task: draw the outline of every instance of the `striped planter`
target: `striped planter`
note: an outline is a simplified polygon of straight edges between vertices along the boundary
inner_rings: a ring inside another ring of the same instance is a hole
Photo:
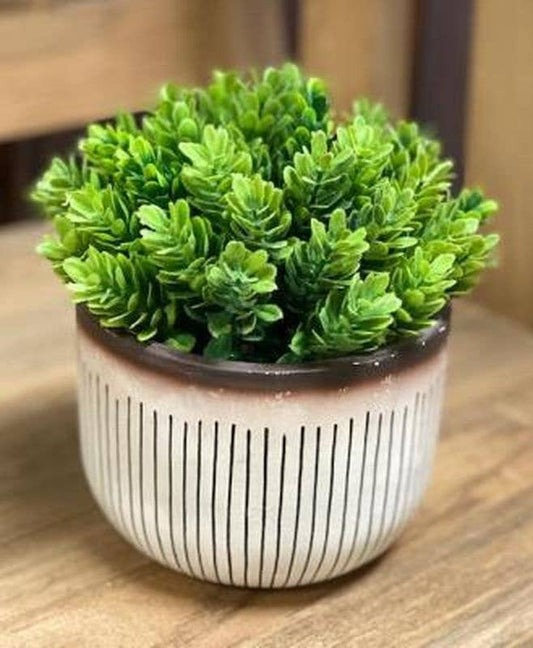
[[[350,571],[377,557],[395,540],[418,505],[428,483],[438,432],[446,354],[447,316],[415,340],[370,355],[304,365],[265,365],[210,361],[178,354],[160,345],[141,346],[131,338],[105,331],[82,308],[78,309],[80,442],[83,465],[92,493],[111,524],[138,549],[168,567],[202,579],[230,585],[267,588],[291,587],[326,580]]]

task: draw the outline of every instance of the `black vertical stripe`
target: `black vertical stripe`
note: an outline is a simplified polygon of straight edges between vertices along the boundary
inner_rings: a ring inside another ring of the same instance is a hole
[[[87,465],[87,433],[85,423],[87,416],[88,409],[87,404],[87,384],[85,364],[79,357],[79,350],[78,352],[78,377],[79,383],[78,387],[79,399],[78,425],[79,441],[79,447],[82,459],[84,465]]]
[[[365,421],[365,428],[363,444],[363,455],[359,481],[358,498],[358,503],[353,537],[350,550],[343,564],[341,571],[343,573],[352,559],[354,554],[359,533],[361,514],[363,490],[364,483],[369,431],[370,419],[370,412],[367,411]]]
[[[197,429],[197,470],[196,505],[196,540],[198,561],[202,578],[205,579],[205,575],[202,557],[201,548],[201,485],[202,469],[201,465],[202,449],[202,423],[199,419]]]
[[[277,517],[276,540],[276,548],[275,557],[272,575],[270,583],[270,588],[272,588],[277,574],[280,553],[281,539],[281,531],[283,510],[285,471],[286,447],[286,436],[283,434],[282,443],[281,463],[280,470],[279,495]]]
[[[106,458],[107,490],[110,513],[116,523],[116,510],[112,475],[111,458],[110,435],[109,395],[109,386],[106,382],[105,387],[105,440]]]
[[[427,439],[427,443],[425,451],[425,460],[427,464],[426,475],[431,469],[431,463],[433,446],[438,434],[438,419],[437,415],[439,406],[438,399],[438,382],[436,379],[432,384],[430,390],[429,405],[428,403],[429,418]]]
[[[428,396],[427,392],[422,393],[421,414],[421,419],[420,434],[425,435],[425,431],[424,427],[427,423],[426,416],[427,418],[427,404]]]
[[[93,432],[92,425],[92,373],[87,369],[86,384],[86,412],[84,418],[84,424],[79,429],[83,429],[86,440],[87,454],[87,464],[90,471],[87,476],[90,482],[94,473],[94,440],[92,437]]]
[[[214,428],[214,439],[213,462],[213,473],[211,499],[211,523],[212,537],[213,559],[213,565],[217,582],[220,582],[220,577],[218,568],[217,549],[216,522],[216,503],[217,481],[218,451],[218,421],[215,421]]]
[[[429,451],[433,434],[433,414],[435,406],[434,401],[434,390],[435,386],[432,382],[427,393],[427,401],[426,420],[424,436],[424,442],[422,445],[423,467],[424,465],[423,478],[426,476],[429,459]]]
[[[88,400],[89,404],[90,428],[87,432],[94,438],[94,413],[93,406],[94,401],[93,390],[93,379],[92,372],[89,372],[89,383],[88,387],[89,391],[89,398]],[[96,456],[97,442],[95,443],[93,438],[91,438],[92,453],[91,462],[91,468],[93,478],[97,470],[97,463]]]
[[[182,566],[177,554],[174,531],[174,518],[173,491],[174,487],[173,478],[173,427],[173,417],[170,413],[168,422],[169,430],[168,463],[168,477],[169,491],[168,504],[169,526],[169,530],[172,553],[177,569],[182,571]]]
[[[388,532],[387,532],[383,541],[383,545],[387,543],[391,535],[395,529],[400,508],[400,496],[402,488],[403,472],[404,472],[405,452],[406,427],[409,410],[408,406],[405,406],[403,413],[399,461],[398,474],[392,514]]]
[[[395,412],[393,409],[390,414],[390,421],[388,445],[386,474],[385,481],[385,487],[379,528],[375,543],[375,547],[380,547],[381,542],[385,527],[385,523],[387,507],[389,496],[390,478],[392,455],[392,451],[394,440],[394,430]]]
[[[422,485],[425,487],[431,466],[431,455],[430,451],[435,433],[435,392],[436,382],[433,380],[427,393],[427,403],[425,427],[421,453],[422,453],[422,466],[421,477]]]
[[[231,429],[230,449],[229,466],[229,472],[227,498],[226,538],[226,544],[228,567],[229,581],[232,586],[234,584],[233,577],[233,570],[231,546],[231,530],[233,483],[234,457],[235,433],[235,424],[232,424]]]
[[[337,432],[338,428],[337,424],[334,424],[333,431],[333,436],[330,463],[330,467],[329,486],[325,533],[323,546],[319,561],[313,574],[312,580],[315,580],[323,564],[325,558],[329,537],[331,519],[331,515],[333,495],[333,490],[335,478],[335,464],[336,452]]]
[[[120,438],[119,429],[120,429],[119,422],[119,401],[116,397],[115,402],[115,433],[116,455],[117,485],[118,483],[118,505],[120,518],[123,530],[126,531],[126,526],[123,502],[122,489],[121,466]]]
[[[265,540],[266,524],[267,497],[268,481],[268,452],[269,432],[268,428],[264,428],[264,435],[263,458],[263,481],[262,504],[261,544],[260,553],[259,578],[259,587],[262,587],[263,577]]]
[[[85,436],[82,427],[82,423],[85,419],[86,403],[86,387],[85,370],[83,362],[79,358],[79,351],[78,353],[78,397],[79,401],[78,412],[78,422],[79,444],[80,453],[82,458],[85,459],[85,452],[84,448],[85,442]]]
[[[105,497],[104,466],[102,432],[101,409],[100,384],[100,377],[97,373],[96,380],[96,397],[97,419],[97,435],[98,457],[98,473],[99,487],[102,492],[102,496]]]
[[[282,587],[286,587],[292,574],[299,532],[300,522],[301,492],[302,486],[303,462],[305,434],[305,426],[302,426],[300,433],[299,458],[298,472],[297,491],[295,518],[295,526],[291,554],[287,574]]]
[[[187,522],[188,518],[187,507],[187,466],[188,426],[187,422],[184,422],[183,431],[183,441],[182,464],[182,523],[183,543],[186,562],[190,574],[194,574],[191,563],[188,549],[187,534]]]
[[[379,452],[381,440],[382,424],[383,415],[380,412],[378,419],[378,429],[373,468],[373,473],[372,486],[368,526],[364,544],[360,556],[359,560],[363,561],[366,557],[370,544],[370,539],[372,534],[374,518],[375,501],[379,456]]]
[[[321,428],[317,426],[316,437],[315,456],[314,479],[313,487],[312,510],[310,537],[308,548],[302,571],[298,580],[297,585],[301,584],[306,574],[309,564],[313,547],[316,522],[316,510],[317,498],[318,480],[320,448],[320,442]]]
[[[425,455],[425,449],[428,432],[428,411],[427,404],[428,396],[427,392],[422,392],[421,403],[420,422],[417,443],[417,452],[418,460],[415,472],[415,478],[413,486],[413,496],[412,494],[413,503],[416,504],[417,496],[417,489],[423,478]]]
[[[343,509],[341,527],[341,532],[337,551],[332,565],[328,573],[327,578],[330,578],[334,573],[338,563],[344,542],[346,525],[347,507],[351,468],[352,452],[353,428],[353,418],[350,418],[349,429],[349,435],[347,452],[346,457],[346,463],[344,484],[343,505]]]
[[[249,552],[249,510],[250,488],[250,455],[251,431],[252,430],[248,429],[246,439],[246,465],[245,488],[245,506],[244,529],[244,585],[248,587],[248,574]]]
[[[144,453],[143,449],[144,441],[144,425],[143,412],[144,406],[142,401],[139,404],[139,494],[141,518],[141,525],[146,546],[148,552],[153,554],[153,552],[147,531],[145,515],[144,500],[144,472],[143,461]]]
[[[157,411],[153,409],[153,478],[154,500],[154,521],[156,532],[156,536],[162,559],[168,564],[168,560],[163,547],[159,523],[159,508],[158,485],[158,424]]]
[[[129,508],[130,519],[132,534],[138,545],[141,546],[141,543],[135,520],[133,498],[132,452],[131,435],[131,397],[128,396],[127,401],[127,447],[128,471]]]
[[[410,448],[409,461],[408,463],[409,469],[403,506],[404,506],[404,513],[407,513],[411,504],[412,484],[414,478],[415,466],[415,456],[417,431],[419,424],[420,393],[416,392],[411,433]]]
[[[425,449],[428,432],[428,414],[427,401],[428,397],[427,392],[423,392],[421,399],[421,407],[420,422],[418,440],[418,451],[420,459],[419,465],[423,468],[423,463],[425,456]]]

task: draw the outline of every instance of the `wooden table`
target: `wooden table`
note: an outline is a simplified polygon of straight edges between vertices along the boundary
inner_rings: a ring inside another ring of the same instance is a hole
[[[332,583],[291,591],[264,592],[230,589],[193,581],[148,561],[123,541],[101,517],[87,490],[78,462],[72,310],[64,291],[32,249],[43,227],[26,225],[0,231],[0,647],[61,648],[206,646],[303,647],[448,647],[533,646],[533,334],[468,303],[456,307],[448,394],[434,480],[421,510],[396,546],[372,566]]]

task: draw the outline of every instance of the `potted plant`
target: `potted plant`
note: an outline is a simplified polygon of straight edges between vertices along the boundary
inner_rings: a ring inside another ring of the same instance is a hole
[[[70,290],[77,307],[79,354],[79,410],[81,457],[91,490],[110,523],[136,547],[163,564],[196,577],[226,584],[265,588],[295,586],[332,578],[370,561],[392,543],[419,503],[428,481],[438,432],[451,298],[468,293],[489,261],[498,237],[477,231],[497,206],[474,189],[451,195],[452,162],[441,158],[439,144],[410,122],[392,123],[381,106],[362,101],[355,104],[353,113],[334,123],[323,81],[305,78],[294,65],[255,74],[217,73],[208,88],[163,87],[157,108],[140,119],[123,113],[113,123],[91,125],[71,160],[54,159],[34,189],[33,198],[53,220],[56,232],[38,247]]]

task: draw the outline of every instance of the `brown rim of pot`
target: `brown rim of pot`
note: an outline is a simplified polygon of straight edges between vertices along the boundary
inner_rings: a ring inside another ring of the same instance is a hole
[[[117,357],[146,370],[178,379],[183,383],[238,390],[291,391],[314,389],[337,389],[359,383],[373,382],[415,367],[435,356],[442,348],[449,332],[451,308],[447,306],[437,315],[435,324],[411,338],[407,338],[370,353],[353,355],[332,359],[299,363],[259,363],[208,359],[192,353],[182,353],[157,342],[142,344],[129,334],[102,327],[85,306],[77,305],[77,326],[98,345]]]

